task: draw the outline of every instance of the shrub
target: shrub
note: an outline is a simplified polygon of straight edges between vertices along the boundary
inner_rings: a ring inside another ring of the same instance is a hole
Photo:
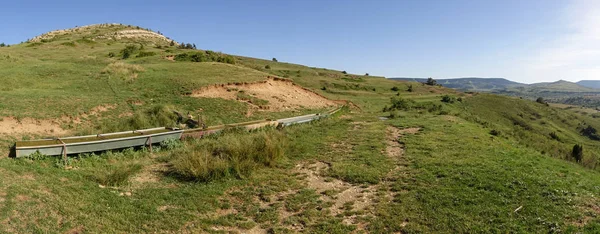
[[[395,86],[390,89],[395,92],[399,91],[399,88]]]
[[[270,65],[266,65],[265,68],[266,69],[271,69]]]
[[[575,159],[576,162],[581,162],[583,158],[583,150],[582,145],[576,144],[573,147],[571,154],[572,158]]]
[[[347,74],[347,72],[346,71],[342,71],[343,74]]]
[[[212,51],[205,51],[203,52],[193,52],[183,53],[175,55],[174,59],[177,61],[181,61],[202,62],[218,62],[231,64],[235,64],[235,59],[230,55],[226,55],[221,53],[217,53]]]
[[[272,58],[273,63],[274,62],[278,62],[279,61],[275,58]]]
[[[115,57],[115,53],[113,52],[109,52],[108,55],[108,57],[112,58]]]
[[[560,137],[555,133],[557,132],[552,132],[548,135],[553,139],[559,141],[560,141]]]
[[[497,130],[493,129],[490,131],[490,135],[496,136],[500,135],[501,132]]]
[[[434,79],[430,77],[430,79],[429,77],[425,83],[427,85],[433,86],[437,85],[437,81]]]
[[[538,97],[536,100],[537,103],[546,104],[546,102],[542,97]]]
[[[122,59],[126,59],[131,57],[133,55],[138,51],[138,48],[134,45],[127,45],[125,48],[120,51],[120,56],[121,54]]]
[[[441,101],[447,103],[453,103],[457,100],[456,99],[455,97],[452,97],[448,95],[444,95],[444,97],[443,95]]]
[[[408,92],[413,92],[413,86],[411,85],[409,85],[407,89]]]
[[[413,100],[405,99],[398,97],[392,97],[390,101],[391,102],[391,106],[388,108],[384,108],[384,113],[385,111],[400,110],[407,110],[411,109],[412,106],[415,105],[415,101]]]
[[[597,134],[597,130],[593,127],[589,125],[585,128],[584,128],[580,131],[582,135],[587,137],[593,140],[600,140],[600,136]]]
[[[4,43],[0,43],[0,47],[5,47],[7,45]]]

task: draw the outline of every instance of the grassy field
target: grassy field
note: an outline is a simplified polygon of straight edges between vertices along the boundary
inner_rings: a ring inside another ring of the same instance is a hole
[[[546,232],[599,232],[598,203],[600,176],[598,169],[598,140],[581,134],[587,126],[598,128],[600,123],[589,110],[551,106],[522,99],[485,94],[467,93],[416,83],[390,81],[380,77],[353,75],[331,70],[236,56],[235,63],[171,61],[165,57],[189,51],[148,39],[144,51],[157,53],[146,57],[119,59],[119,53],[130,41],[83,40],[79,33],[37,43],[33,42],[0,48],[0,78],[7,86],[0,87],[0,118],[56,120],[74,135],[172,124],[172,110],[203,116],[209,125],[291,116],[324,110],[297,109],[280,112],[258,111],[248,116],[249,104],[233,100],[189,97],[189,93],[205,85],[266,80],[267,75],[284,77],[330,99],[351,101],[350,105],[330,118],[308,124],[249,132],[234,129],[201,140],[171,141],[155,147],[153,153],[140,149],[70,157],[66,163],[57,157],[0,158],[0,210],[0,233],[111,233],[115,232],[208,233],[246,232],[369,233]],[[15,139],[42,137],[38,134],[0,134],[2,146],[9,146]],[[583,145],[583,158],[579,163],[570,155],[574,144]],[[127,28],[122,25],[91,31],[88,37]],[[110,106],[100,112],[98,106]]]

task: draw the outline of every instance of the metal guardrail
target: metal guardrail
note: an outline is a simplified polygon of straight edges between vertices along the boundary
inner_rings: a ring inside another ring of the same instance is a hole
[[[222,131],[228,128],[232,128],[239,127],[251,130],[271,126],[281,128],[296,124],[300,124],[310,122],[333,115],[343,108],[343,106],[323,113],[320,113],[273,120],[266,119],[239,123],[220,125],[203,128],[180,130],[174,130],[144,136],[144,132],[165,129],[161,128],[102,134],[86,136],[60,138],[61,144],[43,144],[44,141],[49,141],[49,139],[34,141],[27,141],[29,145],[25,146],[21,146],[22,142],[17,142],[14,147],[16,157],[26,156],[37,151],[47,155],[62,155],[66,158],[66,154],[93,152],[101,150],[109,150],[144,145],[151,145],[154,143],[158,143],[174,136],[181,139],[192,138],[199,138]],[[125,133],[139,133],[142,135],[136,136],[118,137]],[[86,139],[79,142],[72,143],[68,142],[67,143],[61,141],[75,140],[77,139]],[[108,139],[104,139],[104,137],[116,136],[114,138]],[[94,138],[89,140],[86,138]],[[152,139],[153,135],[155,139]]]

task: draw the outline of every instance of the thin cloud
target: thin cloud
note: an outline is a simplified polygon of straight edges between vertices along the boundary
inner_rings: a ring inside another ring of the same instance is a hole
[[[538,80],[561,79],[565,79],[574,81],[586,79],[600,79],[600,1],[574,1],[571,5],[566,8],[563,17],[566,27],[564,34],[550,43],[540,48],[538,54],[530,60],[530,67],[532,75]]]

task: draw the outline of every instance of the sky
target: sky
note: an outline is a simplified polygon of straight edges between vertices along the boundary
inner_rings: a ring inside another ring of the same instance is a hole
[[[524,83],[545,82],[560,80],[600,80],[600,1],[568,0],[377,0],[368,1],[356,0],[281,0],[164,1],[113,1],[33,1],[4,1],[0,10],[0,42],[15,44],[49,31],[99,23],[119,23],[135,25],[158,31],[179,42],[194,43],[198,48],[245,56],[269,59],[275,57],[280,61],[347,71],[351,73],[376,75],[388,77],[429,77],[438,78],[461,77],[501,77]]]

